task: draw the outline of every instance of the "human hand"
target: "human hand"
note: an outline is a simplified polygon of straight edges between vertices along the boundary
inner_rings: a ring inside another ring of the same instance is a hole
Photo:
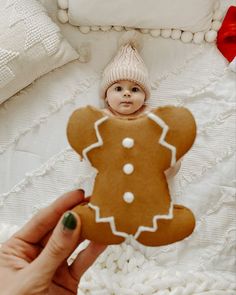
[[[96,244],[91,242],[89,246],[77,256],[72,265],[68,266],[67,259],[76,248],[80,241],[80,233],[81,225],[79,216],[76,213],[68,211],[83,201],[84,201],[84,195],[82,191],[78,190],[66,194],[54,202],[49,206],[43,209],[37,214],[20,230],[4,243],[0,249],[0,289],[2,295],[46,295],[66,295],[77,294],[78,285],[81,277],[86,270],[91,266],[96,259],[104,250],[106,246]]]

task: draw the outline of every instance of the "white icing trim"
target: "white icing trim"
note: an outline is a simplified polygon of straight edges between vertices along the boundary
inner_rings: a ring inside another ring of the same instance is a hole
[[[95,220],[97,223],[102,222],[106,222],[110,223],[110,226],[113,234],[119,236],[126,238],[130,237],[128,236],[133,236],[135,240],[136,239],[140,236],[141,233],[145,231],[154,232],[158,229],[158,226],[157,221],[160,219],[172,219],[173,217],[173,203],[171,202],[168,214],[166,215],[155,215],[152,220],[153,224],[151,227],[143,226],[139,226],[135,234],[136,235],[130,235],[124,232],[121,232],[117,231],[115,223],[115,219],[114,216],[104,217],[105,218],[100,217],[100,209],[98,206],[91,204],[93,203],[88,203],[88,206],[95,211]]]
[[[102,222],[106,222],[110,223],[110,226],[113,234],[119,236],[126,238],[129,236],[128,234],[124,232],[120,232],[116,230],[115,220],[113,216],[102,218],[100,216],[100,209],[99,207],[94,205],[90,203],[88,203],[88,206],[94,210],[95,212],[96,219],[95,219],[97,223]]]
[[[108,116],[105,116],[101,118],[94,123],[94,127],[96,132],[96,136],[98,140],[98,141],[92,144],[84,149],[83,148],[82,154],[84,159],[88,161],[90,163],[91,163],[87,156],[87,153],[93,149],[95,148],[103,145],[103,141],[101,136],[99,132],[98,126],[108,119]]]
[[[160,219],[172,219],[173,217],[173,203],[171,202],[168,214],[166,215],[155,215],[153,218],[153,225],[152,227],[140,226],[139,227],[137,231],[134,236],[134,240],[135,238],[136,240],[143,231],[155,232],[158,228],[157,220],[158,221]]]
[[[168,125],[159,117],[158,116],[153,114],[153,113],[150,112],[146,114],[150,119],[157,123],[162,129],[163,127],[163,131],[160,137],[159,142],[160,144],[170,150],[172,155],[171,160],[171,166],[174,166],[176,162],[176,147],[166,142],[165,139],[167,133],[169,129]]]

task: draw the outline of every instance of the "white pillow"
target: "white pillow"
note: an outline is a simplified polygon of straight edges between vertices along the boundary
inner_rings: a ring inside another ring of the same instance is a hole
[[[59,28],[49,17],[46,13],[45,9],[37,0],[0,0],[0,103],[1,103],[26,86],[40,76],[79,57],[76,52],[62,36]]]
[[[219,0],[68,0],[68,11],[69,21],[72,25],[83,26],[90,26],[94,25],[101,26],[107,26],[111,25],[116,26],[123,26],[139,28],[156,29],[179,29],[192,32],[205,31],[210,28],[215,6]]]

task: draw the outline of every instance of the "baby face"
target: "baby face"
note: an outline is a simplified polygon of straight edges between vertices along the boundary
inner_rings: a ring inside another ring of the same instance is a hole
[[[106,96],[106,101],[111,108],[115,111],[120,114],[129,115],[134,113],[140,109],[144,104],[145,98],[145,93],[141,87],[137,84],[134,82],[126,80],[122,80],[115,83],[111,86],[108,88]]]

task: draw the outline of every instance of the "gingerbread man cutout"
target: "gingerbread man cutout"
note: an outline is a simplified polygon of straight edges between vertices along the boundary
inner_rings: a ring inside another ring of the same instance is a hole
[[[181,205],[176,205],[172,202],[164,172],[186,153],[191,148],[196,136],[196,125],[193,116],[186,108],[182,108],[170,106],[158,108],[137,117],[126,118],[112,117],[105,115],[102,111],[90,106],[76,110],[70,117],[67,128],[67,134],[70,145],[81,157],[90,162],[92,166],[98,170],[92,195],[87,202],[72,209],[79,214],[82,220],[82,238],[87,239],[103,244],[119,244],[131,235],[141,244],[149,246],[158,246],[170,244],[188,237],[192,232],[195,226],[195,219],[192,211]]]

